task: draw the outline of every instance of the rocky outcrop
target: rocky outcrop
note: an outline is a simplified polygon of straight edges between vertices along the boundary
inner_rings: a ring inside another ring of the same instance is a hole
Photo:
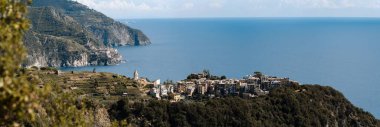
[[[29,13],[28,17],[31,22],[31,27],[30,31],[26,32],[24,38],[24,43],[28,51],[28,56],[23,66],[42,66],[65,67],[72,67],[94,65],[110,65],[120,63],[122,58],[113,47],[118,46],[123,46],[127,45],[131,46],[138,45],[146,45],[151,44],[149,40],[141,31],[129,27],[85,6],[76,2],[65,0],[34,0],[33,5],[29,7]]]
[[[61,37],[57,37],[49,35],[44,35],[30,31],[26,34],[33,34],[28,36],[28,45],[26,45],[27,49],[34,49],[32,50],[28,50],[28,56],[24,66],[28,67],[29,66],[42,66],[65,67],[69,67],[67,66],[73,67],[93,65],[111,65],[116,64],[121,62],[122,57],[118,54],[116,50],[112,48],[98,47],[92,46],[89,44],[84,46],[77,43],[69,39],[66,39]]]
[[[111,126],[111,121],[110,121],[108,113],[106,108],[96,108],[95,111],[95,118],[94,122],[96,123],[94,123],[95,125],[93,126],[98,127],[111,127],[112,125]]]

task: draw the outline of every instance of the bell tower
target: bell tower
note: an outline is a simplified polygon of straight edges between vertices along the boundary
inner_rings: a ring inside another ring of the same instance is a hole
[[[139,78],[139,75],[137,70],[135,70],[133,79],[136,80],[140,79]]]

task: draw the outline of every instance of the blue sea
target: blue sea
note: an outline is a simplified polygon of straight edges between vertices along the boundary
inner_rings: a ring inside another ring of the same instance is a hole
[[[380,19],[374,18],[205,18],[203,19],[130,19],[121,21],[135,28],[142,30],[152,41],[152,45],[136,47],[119,47],[119,51],[127,62],[116,66],[105,66],[70,68],[64,68],[64,70],[91,70],[95,67],[97,71],[111,72],[131,76],[134,70],[138,70],[139,74],[152,80],[158,79],[165,80],[182,80],[189,74],[207,69],[217,75],[225,75],[231,78],[240,78],[256,71],[260,71],[268,75],[291,78],[305,84],[318,84],[331,86],[340,91],[355,105],[362,108],[380,118]]]

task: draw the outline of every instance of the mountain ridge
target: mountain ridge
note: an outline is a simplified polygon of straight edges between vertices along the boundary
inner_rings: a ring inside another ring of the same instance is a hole
[[[34,0],[32,5],[28,7],[29,11],[28,16],[31,22],[31,29],[27,31],[24,37],[24,43],[28,50],[28,56],[23,66],[42,66],[65,67],[72,67],[94,65],[111,65],[120,63],[122,61],[122,57],[114,47],[121,46],[130,46],[147,45],[151,44],[150,40],[140,30],[134,29],[110,18],[86,6],[74,1],[62,0]]]

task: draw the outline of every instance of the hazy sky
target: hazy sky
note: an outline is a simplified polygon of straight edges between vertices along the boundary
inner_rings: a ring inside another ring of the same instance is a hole
[[[109,16],[115,18],[165,18],[170,17],[174,18],[195,17],[380,17],[380,0],[74,0],[89,6],[89,7],[104,13]]]

